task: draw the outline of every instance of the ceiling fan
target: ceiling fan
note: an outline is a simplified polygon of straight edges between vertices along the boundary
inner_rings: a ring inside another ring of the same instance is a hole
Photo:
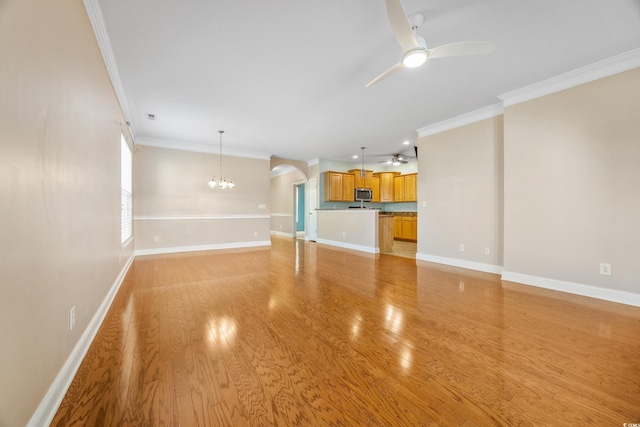
[[[377,163],[380,163],[391,164],[395,166],[399,166],[401,164],[407,164],[410,158],[412,158],[412,157],[401,155],[403,154],[391,154],[391,159],[387,160],[380,161]]]
[[[424,16],[418,13],[408,16],[400,0],[386,0],[387,13],[392,30],[402,49],[403,55],[401,61],[385,71],[368,83],[365,87],[370,87],[402,68],[416,68],[430,59],[445,57],[484,54],[492,52],[493,46],[490,42],[472,41],[467,41],[451,43],[428,49],[424,38],[417,34],[416,29],[424,22]]]

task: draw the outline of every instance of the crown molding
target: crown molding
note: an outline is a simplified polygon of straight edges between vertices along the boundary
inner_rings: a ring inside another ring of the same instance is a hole
[[[101,8],[98,0],[83,0],[84,5],[94,32],[98,44],[101,52],[117,98],[121,108],[124,117],[128,124],[132,137],[136,139],[136,134],[134,126],[131,120],[131,116],[126,97],[110,42]]]
[[[420,128],[416,130],[419,138],[439,133],[445,131],[490,118],[498,116],[503,114],[502,102],[496,104],[492,105],[475,110],[449,119],[430,125]]]
[[[577,69],[507,93],[497,97],[503,102],[504,107],[510,106],[557,92],[626,71],[640,67],[640,48],[609,58]]]
[[[169,149],[216,154],[219,154],[219,149],[218,145],[207,144],[159,139],[144,137],[140,137],[136,140],[136,144],[140,146],[146,146]],[[271,155],[266,153],[230,148],[224,148],[223,153],[224,156],[230,156],[266,160],[270,160]]]
[[[308,166],[312,166],[320,164],[319,163],[319,158],[315,158],[307,161]]]

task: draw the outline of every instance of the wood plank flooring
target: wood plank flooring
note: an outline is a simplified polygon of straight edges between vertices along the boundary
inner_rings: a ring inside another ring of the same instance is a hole
[[[632,307],[503,282],[496,276],[385,255],[372,256],[332,248],[300,240],[274,237],[272,249],[205,252],[137,258],[51,424],[55,426],[484,426],[496,425],[513,426],[615,426],[640,422],[640,309]]]

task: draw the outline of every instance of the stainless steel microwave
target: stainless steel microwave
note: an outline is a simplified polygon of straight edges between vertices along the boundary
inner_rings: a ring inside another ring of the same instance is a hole
[[[363,188],[355,188],[354,191],[354,200],[357,201],[361,201],[370,202],[372,199],[372,191],[371,189]]]

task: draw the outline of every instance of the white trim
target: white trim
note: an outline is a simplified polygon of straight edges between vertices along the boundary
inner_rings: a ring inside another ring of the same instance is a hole
[[[127,100],[115,59],[99,2],[99,0],[83,0],[83,2],[89,18],[106,66],[113,87],[124,117],[128,124],[132,137],[136,139],[136,134],[134,126],[132,122]]]
[[[270,219],[271,215],[267,214],[255,215],[248,214],[246,215],[232,215],[198,216],[179,215],[169,216],[138,216],[134,217],[134,221],[146,221],[169,220],[230,220],[241,219]]]
[[[215,144],[209,144],[170,140],[160,139],[145,137],[140,137],[135,140],[137,145],[151,146],[152,147],[204,153],[219,154],[219,147]],[[263,160],[270,160],[271,156],[272,155],[261,152],[229,148],[226,145],[222,156],[230,156],[246,158],[251,158]]]
[[[50,424],[54,417],[85,356],[99,329],[134,259],[132,255],[128,260],[106,295],[98,309],[89,323],[45,395],[41,402],[29,421],[26,427],[31,427],[46,426]]]
[[[336,241],[318,238],[315,241],[318,243],[339,247],[343,248],[370,253],[376,254],[381,252],[378,247],[372,247],[352,244]]]
[[[640,67],[640,48],[638,48],[627,52],[577,69],[542,81],[498,96],[503,102],[504,107],[507,107],[567,89],[639,67]]]
[[[501,274],[503,270],[503,267],[497,265],[481,263],[477,262],[453,258],[444,257],[421,253],[416,253],[416,260],[431,262],[441,264],[489,273],[496,274]]]
[[[273,213],[272,212],[271,217],[293,217],[293,215],[291,214],[275,213]]]
[[[291,233],[289,233],[278,231],[271,230],[270,234],[283,237],[292,238],[295,236]]]
[[[599,287],[583,284],[552,279],[506,271],[502,272],[502,280],[563,292],[619,303],[633,306],[640,307],[640,294],[618,290]]]
[[[307,161],[308,166],[313,166],[319,164],[319,158],[315,158]]]
[[[496,104],[492,105],[475,110],[449,119],[430,125],[420,128],[416,130],[419,138],[435,134],[460,127],[469,124],[490,118],[498,116],[503,114],[503,107],[501,102]]]
[[[220,244],[197,245],[191,246],[169,247],[145,249],[140,249],[135,251],[135,256],[150,255],[163,254],[187,252],[202,251],[229,249],[246,248],[267,246],[271,246],[271,242],[269,241],[260,241],[240,242]]]
[[[277,177],[286,175],[293,172],[298,171],[299,173],[299,169],[291,165],[287,164],[282,164],[275,166],[270,172],[270,178],[275,178]]]

